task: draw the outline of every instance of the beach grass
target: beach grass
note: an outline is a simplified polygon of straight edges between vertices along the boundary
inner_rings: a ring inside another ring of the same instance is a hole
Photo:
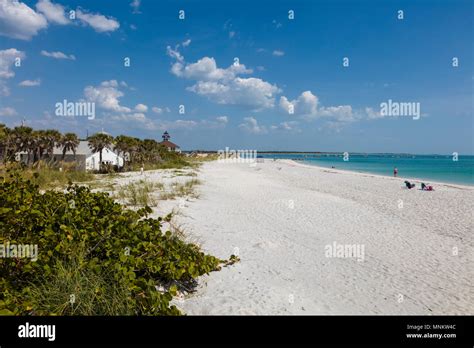
[[[75,169],[74,165],[71,164],[62,166],[62,170],[45,165],[28,168],[22,168],[18,163],[11,163],[11,164],[0,166],[0,174],[4,176],[8,168],[12,169],[17,168],[24,179],[28,179],[37,184],[38,184],[40,189],[62,189],[68,186],[68,182],[77,183],[81,183],[94,180],[94,175],[85,171]]]
[[[157,202],[153,195],[155,188],[159,190],[163,188],[163,184],[159,183],[154,183],[143,180],[139,180],[138,182],[133,182],[123,186],[119,188],[117,192],[116,197],[127,204],[133,206],[142,206],[140,207],[148,206],[152,207],[157,205]]]
[[[160,194],[160,199],[165,200],[169,200],[174,199],[178,197],[184,197],[199,198],[199,194],[196,191],[196,186],[202,183],[197,179],[191,179],[183,183],[175,182],[170,185],[167,190]]]

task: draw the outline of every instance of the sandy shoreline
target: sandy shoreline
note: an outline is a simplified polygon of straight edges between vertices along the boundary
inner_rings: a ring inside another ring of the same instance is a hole
[[[276,160],[291,165],[296,165],[306,167],[316,167],[320,169],[335,171],[339,173],[348,173],[352,175],[356,175],[371,176],[381,178],[385,178],[397,180],[403,177],[403,181],[407,180],[411,182],[416,182],[418,186],[420,182],[428,183],[431,185],[441,185],[455,188],[464,189],[474,189],[474,186],[467,185],[455,183],[446,182],[438,181],[434,181],[430,179],[426,179],[411,177],[407,177],[400,175],[396,178],[390,175],[384,175],[372,173],[365,172],[361,172],[350,170],[343,170],[335,168],[331,168],[315,165],[302,163],[295,160],[285,159]]]
[[[318,167],[285,160],[267,160],[254,166],[213,162],[202,164],[197,177],[202,183],[198,188],[201,197],[180,204],[179,221],[191,238],[197,240],[205,251],[222,258],[238,252],[241,262],[200,278],[197,291],[176,304],[189,314],[474,314],[474,244],[472,236],[473,227],[474,187],[430,182],[437,190],[432,192],[404,188],[404,179]],[[329,246],[357,246],[361,260],[349,254],[331,254]],[[160,204],[159,213],[176,208],[179,201]],[[155,171],[145,173],[147,180],[162,180],[163,173]],[[127,180],[141,176],[134,173]]]

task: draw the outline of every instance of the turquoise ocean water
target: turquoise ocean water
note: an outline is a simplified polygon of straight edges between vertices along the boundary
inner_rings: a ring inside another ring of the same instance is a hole
[[[398,167],[398,176],[401,177],[422,179],[428,182],[430,180],[449,183],[455,183],[474,186],[474,156],[467,156],[459,155],[456,162],[451,155],[422,155],[400,154],[349,154],[348,160],[344,162],[344,156],[342,153],[338,154],[320,154],[282,153],[278,154],[270,153],[260,153],[259,157],[267,158],[288,159],[296,160],[306,164],[331,168],[333,166],[338,169],[392,176],[394,167]]]

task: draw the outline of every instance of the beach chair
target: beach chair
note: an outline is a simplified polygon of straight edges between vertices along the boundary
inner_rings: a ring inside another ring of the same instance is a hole
[[[405,183],[405,184],[408,189],[411,189],[415,187],[415,184],[412,184],[408,181],[403,182]]]

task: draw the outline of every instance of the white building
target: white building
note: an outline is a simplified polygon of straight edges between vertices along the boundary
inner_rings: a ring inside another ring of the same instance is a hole
[[[104,164],[108,164],[112,166],[123,167],[124,165],[124,159],[120,156],[108,148],[104,148],[102,151],[102,161]],[[85,162],[85,166],[86,170],[100,170],[100,152],[92,153],[88,156],[87,155]]]
[[[94,171],[100,169],[100,152],[94,152],[90,149],[88,141],[80,141],[80,142],[76,150],[76,154],[75,157],[72,151],[67,151],[65,155],[64,160],[69,162],[74,161],[78,162],[80,166],[86,170],[90,170]],[[104,164],[108,164],[112,166],[123,167],[124,165],[124,160],[122,156],[120,156],[109,148],[104,148],[102,151],[102,161]],[[55,148],[53,154],[56,161],[62,160],[62,148]]]

